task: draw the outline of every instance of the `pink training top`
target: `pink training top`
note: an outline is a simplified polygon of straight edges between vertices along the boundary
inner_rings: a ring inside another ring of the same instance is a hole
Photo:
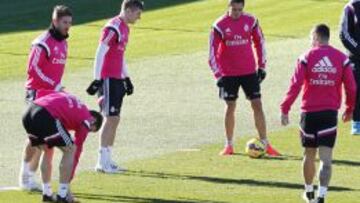
[[[297,66],[294,74],[292,77],[290,87],[281,105],[281,110],[283,114],[287,115],[292,105],[303,87],[303,94],[301,106],[301,110],[304,112],[314,112],[326,110],[338,110],[340,107],[342,99],[342,85],[344,84],[346,96],[346,112],[352,112],[354,108],[356,96],[356,85],[352,70],[352,66],[347,56],[340,51],[328,45],[318,46],[311,49],[304,55],[298,59]]]
[[[124,70],[126,65],[125,62],[124,55],[128,41],[129,32],[129,28],[127,24],[123,20],[116,16],[107,23],[103,29],[99,47],[97,51],[95,62],[95,78],[98,79],[113,78],[118,79],[122,79]]]
[[[213,24],[213,28],[210,37],[210,45],[209,64],[216,78],[224,76],[241,76],[255,73],[258,68],[265,68],[266,62],[265,40],[261,29],[257,19],[253,16],[244,12],[239,19],[235,20],[227,14],[226,14],[221,17]],[[254,55],[253,44],[256,51],[257,59],[257,63]]]
[[[27,80],[25,86],[28,89],[38,90],[40,89],[57,90],[61,90],[61,80],[63,76],[65,66],[67,57],[67,41],[65,40],[59,41],[52,37],[49,31],[46,31],[38,37],[32,42],[32,46],[28,62],[28,66],[27,71],[28,75]]]
[[[59,120],[68,131],[75,131],[74,142],[77,148],[76,149],[74,162],[72,174],[72,178],[73,178],[77,166],[83,149],[83,145],[87,137],[89,130],[90,122],[93,118],[90,113],[87,107],[76,97],[68,93],[64,92],[58,92],[46,90],[39,90],[37,96],[37,97],[34,103],[45,108],[54,118]]]

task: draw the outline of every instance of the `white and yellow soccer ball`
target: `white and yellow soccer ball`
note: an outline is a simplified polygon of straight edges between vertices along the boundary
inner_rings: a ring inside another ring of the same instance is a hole
[[[246,143],[245,151],[247,155],[251,158],[260,158],[264,156],[265,154],[265,146],[258,138],[254,138],[250,140]]]

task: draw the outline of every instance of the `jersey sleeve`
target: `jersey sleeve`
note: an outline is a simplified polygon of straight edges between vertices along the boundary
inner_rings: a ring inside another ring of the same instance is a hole
[[[357,89],[356,84],[353,73],[352,68],[352,64],[351,64],[349,59],[346,59],[344,63],[344,69],[343,80],[346,98],[345,101],[346,108],[346,112],[351,112],[354,110],[356,99],[356,93]]]
[[[126,78],[130,77],[128,71],[127,63],[126,62],[124,58],[123,63],[122,72],[121,76],[122,74],[122,78]]]
[[[262,30],[259,24],[258,20],[255,20],[254,26],[252,28],[252,39],[254,43],[254,46],[256,51],[258,68],[263,68],[263,70],[266,66],[266,55],[265,42],[265,38],[263,34]]]
[[[83,146],[86,139],[89,131],[87,127],[84,125],[83,124],[75,133],[75,138],[74,142],[76,147],[76,151],[75,152],[73,166],[72,171],[71,180],[73,179],[81,156],[83,150]]]
[[[356,56],[360,56],[360,48],[359,44],[360,40],[360,36],[357,36],[355,32],[355,15],[353,7],[350,5],[346,5],[348,6],[345,6],[341,20],[340,35],[341,42],[342,42],[346,49]]]
[[[220,78],[221,76],[221,72],[219,62],[216,56],[217,54],[217,52],[221,42],[222,42],[222,34],[218,27],[214,27],[211,31],[210,35],[209,46],[210,46],[209,51],[209,57],[208,62],[211,69],[216,79]]]
[[[54,90],[58,84],[51,78],[45,74],[42,68],[46,60],[48,60],[46,50],[44,50],[44,48],[39,45],[33,45],[33,47],[32,47],[29,59],[29,67],[28,72],[34,77],[41,81],[42,81],[54,87]]]
[[[94,78],[98,80],[102,79],[101,78],[101,74],[102,68],[105,58],[106,53],[107,53],[111,46],[115,45],[117,42],[117,33],[111,28],[105,28],[102,33],[102,35],[100,39],[99,45],[96,52],[95,56],[94,69]]]
[[[282,114],[287,115],[289,112],[293,103],[294,103],[300,92],[302,88],[305,79],[307,62],[305,58],[298,60],[297,65],[295,72],[292,77],[290,82],[290,86],[288,91],[280,106]]]

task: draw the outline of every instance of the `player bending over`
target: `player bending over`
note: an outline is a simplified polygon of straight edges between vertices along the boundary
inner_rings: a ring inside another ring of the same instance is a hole
[[[86,139],[88,132],[94,132],[98,131],[102,123],[102,115],[95,111],[89,111],[87,107],[76,97],[67,93],[42,90],[38,92],[39,98],[29,105],[23,116],[23,125],[26,130],[30,142],[32,147],[36,147],[45,151],[44,155],[41,162],[41,173],[43,185],[43,202],[73,202],[73,198],[70,192],[69,185],[80,156],[82,148],[82,144]],[[52,153],[52,147],[58,147],[63,153],[60,165],[60,183],[58,193],[55,200],[51,189]],[[74,131],[75,145],[69,131]]]

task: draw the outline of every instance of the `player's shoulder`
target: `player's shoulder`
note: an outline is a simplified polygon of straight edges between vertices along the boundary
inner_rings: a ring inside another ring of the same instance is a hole
[[[117,15],[116,17],[114,17],[109,20],[108,21],[105,25],[103,29],[104,30],[111,30],[115,32],[118,36],[122,36],[119,34],[121,33],[121,29],[124,23],[121,20]]]
[[[224,24],[226,24],[230,17],[229,18],[228,14],[223,14],[225,15],[222,15],[215,20],[213,24],[213,27],[219,27],[223,25]]]
[[[46,50],[46,51],[49,56],[50,52],[50,45],[51,35],[49,31],[45,31],[47,32],[44,32],[38,36],[32,41],[31,45],[34,46],[38,46]]]
[[[248,23],[246,24],[252,25],[252,28],[256,27],[257,23],[258,25],[258,20],[255,15],[245,12],[243,12],[242,16],[241,14],[242,21]]]
[[[242,15],[242,17],[248,20],[256,21],[257,20],[256,16],[252,14],[247,12],[243,12]]]
[[[298,62],[299,63],[303,63],[301,64],[307,65],[308,63],[308,59],[311,52],[309,51],[311,50],[307,51],[303,53],[299,56],[297,60]]]

